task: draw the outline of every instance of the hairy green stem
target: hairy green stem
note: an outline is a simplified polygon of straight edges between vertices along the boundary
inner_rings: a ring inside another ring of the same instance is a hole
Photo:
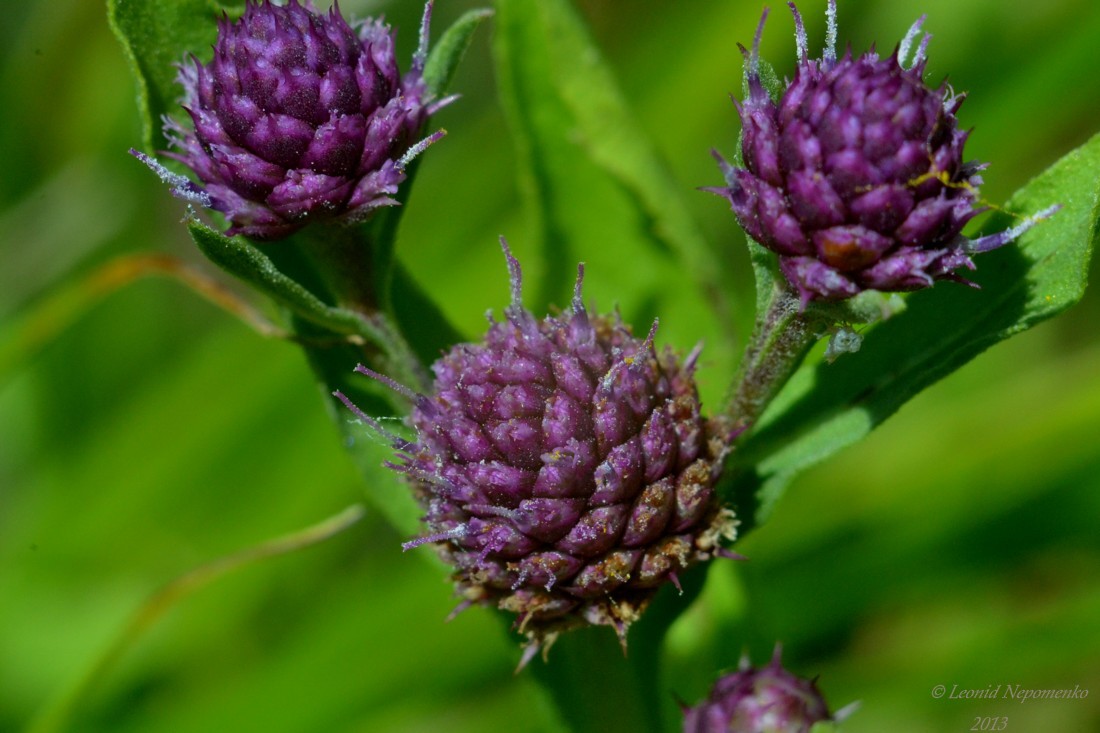
[[[752,337],[744,355],[732,395],[727,405],[727,413],[732,419],[737,433],[747,432],[756,422],[767,406],[802,362],[810,348],[817,340],[821,331],[826,325],[821,318],[804,309],[798,297],[781,281],[777,281],[766,309],[758,318]]]
[[[380,290],[385,277],[379,271],[390,267],[392,262],[380,263],[374,250],[382,249],[372,235],[372,229],[367,226],[314,225],[297,234],[300,245],[298,249],[304,262],[321,282],[313,286],[323,288],[336,306],[358,315],[368,329],[371,339],[380,349],[365,346],[363,360],[417,391],[424,391],[431,385],[426,371],[394,319],[388,296]]]

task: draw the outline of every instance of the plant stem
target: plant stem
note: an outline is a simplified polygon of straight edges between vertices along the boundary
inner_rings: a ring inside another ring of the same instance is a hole
[[[589,627],[565,632],[548,653],[548,661],[533,660],[530,667],[554,700],[563,719],[574,733],[661,733],[661,692],[659,688],[659,645],[632,638],[628,656],[624,654],[614,633],[609,628]]]
[[[745,433],[754,425],[767,406],[802,362],[810,348],[816,341],[824,324],[821,318],[804,309],[798,297],[780,280],[775,286],[767,308],[758,319],[750,342],[747,347],[726,412],[732,419],[735,433]]]
[[[662,676],[664,645],[669,627],[698,596],[706,580],[706,564],[700,564],[689,569],[680,576],[682,592],[668,584],[657,593],[640,619],[629,628],[626,655],[612,630],[606,627],[587,627],[564,632],[548,652],[547,661],[533,660],[526,669],[534,673],[553,700],[561,717],[573,733],[657,733],[681,729],[681,715],[676,702],[674,683]]]
[[[394,320],[388,299],[379,291],[381,280],[373,252],[379,245],[371,239],[371,229],[366,226],[319,225],[307,228],[298,234],[300,255],[314,272],[336,306],[355,312],[370,326],[372,340],[379,343],[381,354],[366,347],[362,358],[415,390],[424,391],[431,383],[423,366]]]

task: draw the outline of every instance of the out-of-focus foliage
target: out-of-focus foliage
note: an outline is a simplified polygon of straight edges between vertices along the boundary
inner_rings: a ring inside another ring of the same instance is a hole
[[[834,706],[864,700],[845,731],[964,731],[977,716],[1008,715],[1011,731],[1088,730],[1100,723],[1100,443],[1100,343],[1094,337],[1100,298],[1095,291],[1061,318],[995,348],[917,399],[863,442],[797,480],[766,525],[737,548],[752,561],[715,566],[702,598],[674,628],[666,689],[692,702],[705,695],[717,667],[734,665],[744,647],[760,660],[781,639],[788,669],[813,676]],[[33,353],[22,352],[0,372],[0,730],[17,729],[79,676],[151,590],[190,567],[332,514],[367,492],[402,492],[396,481],[365,487],[342,447],[297,348],[261,338],[169,280],[137,282],[88,308],[73,326]],[[555,730],[556,722],[529,675],[511,675],[519,651],[490,614],[474,609],[445,624],[452,603],[440,568],[399,550],[402,538],[375,515],[322,547],[242,571],[187,599],[102,682],[74,728],[89,731],[239,731]],[[203,264],[180,221],[182,208],[126,150],[141,140],[132,79],[100,5],[74,0],[38,1],[8,7],[0,35],[0,154],[0,354],[24,313],[115,255],[148,249]],[[976,130],[968,146],[971,156],[992,162],[982,194],[997,203],[1089,136],[1100,122],[1100,82],[1094,72],[1100,10],[1086,0],[931,0],[915,5],[841,0],[841,43],[890,49],[919,12],[929,13],[931,77],[972,92],[959,116]],[[507,303],[506,277],[495,236],[507,235],[532,281],[587,257],[586,293],[603,309],[614,304],[631,262],[630,243],[608,235],[592,255],[570,251],[565,262],[538,255],[543,235],[522,207],[517,160],[496,95],[487,35],[479,36],[453,82],[464,98],[437,117],[449,136],[425,155],[398,239],[397,259],[468,336],[482,331],[484,311]],[[740,57],[733,42],[751,40],[760,7],[712,0],[680,4],[635,0],[579,3],[645,132],[654,139],[705,238],[724,250],[747,305],[752,282],[741,236],[723,202],[691,189],[721,181],[707,150],[733,150],[737,118],[725,94],[740,88]],[[934,700],[934,685],[1091,688],[1087,700],[1032,702]],[[340,4],[349,15],[381,11],[400,29],[401,59],[412,53],[420,3],[349,3]],[[707,402],[721,400],[739,344],[712,344],[699,369]],[[761,53],[787,74],[795,62],[790,20],[775,8]],[[685,349],[715,332],[705,319],[676,320],[662,313],[660,340]],[[571,226],[586,232],[607,227],[601,210],[579,206]],[[437,0],[437,29],[481,3]],[[813,46],[823,37],[822,7],[803,3]],[[647,324],[657,304],[626,303],[629,320]],[[688,273],[664,272],[671,293],[693,287]],[[745,334],[753,314],[739,311],[730,317]],[[538,296],[563,306],[567,291]]]

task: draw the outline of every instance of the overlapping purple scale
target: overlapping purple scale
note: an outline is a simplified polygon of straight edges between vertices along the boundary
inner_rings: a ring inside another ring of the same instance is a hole
[[[542,430],[546,449],[551,450],[565,446],[573,439],[593,435],[592,417],[586,406],[565,393],[558,392],[551,395],[547,401],[542,420]]]
[[[758,191],[757,208],[759,219],[765,228],[766,234],[779,250],[794,253],[802,253],[808,246],[801,223],[791,209],[789,199],[783,196],[779,190],[766,184],[760,184]]]
[[[582,514],[566,536],[557,542],[554,547],[561,551],[585,557],[592,557],[603,553],[617,545],[629,516],[630,505],[616,504],[607,506],[598,506],[591,508]]]
[[[783,170],[789,173],[804,170],[819,170],[822,165],[822,150],[820,140],[816,137],[814,128],[807,122],[802,119],[796,119],[781,129],[779,147],[779,159]]]
[[[607,458],[596,468],[594,476],[596,489],[589,498],[589,503],[594,506],[600,506],[627,502],[637,495],[642,486],[643,476],[643,459],[640,441],[637,436],[615,447],[607,454]]]
[[[900,184],[894,183],[874,187],[865,193],[858,195],[850,201],[849,208],[851,213],[862,226],[885,235],[891,234],[907,217],[915,205],[915,197],[910,188]]]
[[[837,192],[842,196],[850,198],[860,195],[869,187],[883,183],[884,179],[877,166],[858,150],[846,149],[829,155],[825,160],[824,172]]]
[[[267,205],[285,220],[293,221],[309,215],[321,212],[328,212],[338,209],[351,193],[353,182],[344,177],[326,175],[305,170],[290,170],[280,184],[273,189],[266,199]]]
[[[673,514],[676,496],[675,483],[671,476],[646,485],[639,495],[631,511],[621,542],[626,547],[637,547],[649,545],[661,537]]]
[[[677,478],[674,494],[675,498],[672,509],[672,515],[669,526],[671,532],[683,532],[689,529],[699,521],[708,509],[713,493],[712,478],[710,474],[710,465],[708,461],[700,459],[693,463],[681,472]]]
[[[574,497],[591,495],[594,484],[594,471],[599,462],[599,457],[593,444],[573,438],[565,446],[542,456],[543,464],[532,487],[532,497]]]
[[[550,544],[558,542],[576,526],[587,504],[584,498],[536,498],[521,500],[515,520],[516,527],[529,536],[541,542]]]
[[[468,531],[464,543],[473,551],[492,555],[507,560],[519,559],[535,551],[539,546],[537,541],[525,534],[505,520],[495,518],[485,519],[474,517],[467,522]]]
[[[502,460],[494,460],[465,465],[465,474],[472,485],[477,486],[489,502],[501,506],[516,506],[522,499],[531,495],[531,490],[537,478],[537,472],[516,467]]]
[[[601,395],[601,390],[597,390],[593,421],[597,444],[601,452],[606,453],[635,434],[640,426],[638,419],[629,406],[624,403],[612,400],[605,396]]]
[[[620,549],[608,553],[597,561],[589,564],[580,571],[574,579],[571,592],[581,598],[589,599],[608,595],[628,583],[642,552],[636,549]]]
[[[944,194],[936,198],[926,199],[918,203],[895,232],[895,237],[902,245],[913,246],[924,246],[931,241],[937,241],[938,236],[949,224],[954,214],[955,202]]]
[[[652,412],[640,434],[640,442],[644,466],[644,480],[648,483],[652,483],[668,475],[675,469],[678,458],[678,436],[673,422],[665,405]]]
[[[522,468],[538,470],[543,452],[543,445],[540,422],[535,418],[514,417],[507,420],[491,421],[486,424],[487,434],[501,456],[506,456],[512,464]]]
[[[347,115],[335,116],[317,127],[310,142],[301,159],[301,166],[322,174],[347,177],[354,172],[354,161],[366,137],[366,123],[360,116]]]
[[[704,437],[704,427],[699,410],[699,404],[697,400],[680,395],[669,404],[669,413],[673,421],[673,429],[676,435],[677,457],[676,470],[680,471],[696,460],[703,448]]]
[[[274,164],[260,159],[252,153],[238,146],[232,145],[215,145],[210,147],[204,162],[215,172],[222,181],[238,195],[243,196],[251,195],[264,198],[285,180],[285,170]]]
[[[640,587],[651,587],[666,582],[670,572],[675,572],[685,564],[693,548],[692,537],[683,535],[665,537],[645,550],[635,567],[635,584]]]
[[[782,257],[779,262],[780,268],[786,278],[798,291],[804,299],[838,300],[855,296],[863,290],[858,284],[835,269],[812,257]]]
[[[787,179],[786,195],[791,205],[791,211],[798,218],[804,229],[819,229],[839,225],[846,220],[848,213],[844,202],[834,189],[828,178],[815,168],[807,168],[792,172]]]
[[[862,281],[868,287],[885,290],[907,291],[932,286],[935,280],[929,272],[929,267],[944,255],[944,250],[931,250],[912,247],[904,247],[864,270],[861,274]]]
[[[743,127],[742,154],[748,165],[759,178],[772,185],[782,185],[782,175],[779,160],[779,134],[772,109],[762,109],[755,107],[747,108],[742,115]]]
[[[565,553],[551,550],[533,553],[519,560],[516,564],[516,570],[528,585],[547,587],[572,578],[584,565],[583,561]]]
[[[541,416],[546,408],[546,401],[555,393],[552,389],[544,385],[534,384],[512,384],[504,387],[496,394],[493,400],[493,412],[498,418],[505,419],[513,417],[536,417]]]
[[[858,271],[875,263],[895,244],[893,239],[862,225],[842,225],[819,230],[813,233],[813,239],[819,261],[841,272],[849,272]]]
[[[591,399],[595,389],[595,381],[578,356],[567,352],[557,352],[551,355],[551,368],[554,375],[557,389],[580,403],[588,403]]]

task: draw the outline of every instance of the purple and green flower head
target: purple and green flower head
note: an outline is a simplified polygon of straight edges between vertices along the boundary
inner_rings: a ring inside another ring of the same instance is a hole
[[[715,488],[730,441],[728,422],[703,417],[694,379],[698,349],[685,358],[655,347],[656,321],[644,340],[636,337],[618,318],[590,314],[581,297],[583,267],[579,269],[572,305],[566,312],[539,320],[521,305],[521,268],[506,247],[513,297],[502,322],[492,320],[483,341],[456,345],[435,363],[432,394],[419,395],[360,365],[356,370],[399,391],[412,402],[413,440],[390,436],[399,458],[389,466],[408,478],[425,513],[428,534],[405,547],[431,543],[454,569],[454,579],[464,607],[478,602],[516,613],[516,627],[531,639],[524,661],[566,629],[584,625],[611,625],[622,639],[661,585],[678,582],[678,573],[703,560],[730,553],[721,546],[735,537],[733,512],[720,506]],[[365,422],[389,436],[379,424],[336,393]]]
[[[279,239],[314,221],[359,222],[380,207],[391,206],[411,160],[443,133],[419,139],[427,118],[451,99],[431,99],[423,79],[432,3],[425,6],[418,49],[408,72],[400,74],[395,54],[393,32],[381,21],[368,19],[352,27],[335,6],[325,15],[296,0],[283,5],[249,0],[240,19],[221,18],[212,60],[205,65],[194,57],[180,66],[178,80],[184,91],[182,103],[192,122],[191,126],[166,118],[165,130],[174,150],[166,155],[191,168],[199,183],[172,173],[147,155],[135,154],[172,185],[174,195],[223,213],[230,223],[227,232],[257,239]]]
[[[718,678],[707,699],[695,706],[685,708],[683,733],[810,733],[818,723],[839,722],[851,714],[859,704],[852,704],[832,715],[815,681],[799,677],[784,669],[781,663],[781,647],[777,645],[770,664],[760,668],[754,668],[747,657],[742,658],[738,669]]]
[[[798,65],[793,79],[773,99],[762,80],[759,47],[768,11],[762,16],[751,51],[741,48],[746,58],[747,97],[736,105],[742,122],[741,165],[730,164],[717,155],[728,186],[708,189],[725,197],[748,236],[778,255],[781,272],[803,301],[847,299],[866,290],[909,291],[932,286],[938,280],[967,281],[955,272],[960,268],[975,269],[971,256],[1005,245],[1056,209],[1048,209],[1008,230],[970,240],[961,233],[966,224],[983,210],[978,193],[985,164],[965,160],[963,150],[969,131],[961,129],[956,115],[966,95],[957,93],[945,82],[935,89],[924,83],[929,35],[920,36],[924,17],[917,20],[893,53],[883,59],[873,50],[855,58],[850,49],[838,57],[836,50],[836,1],[829,0],[826,47],[820,59],[810,58],[806,30],[795,3],[788,3],[795,20]]]

